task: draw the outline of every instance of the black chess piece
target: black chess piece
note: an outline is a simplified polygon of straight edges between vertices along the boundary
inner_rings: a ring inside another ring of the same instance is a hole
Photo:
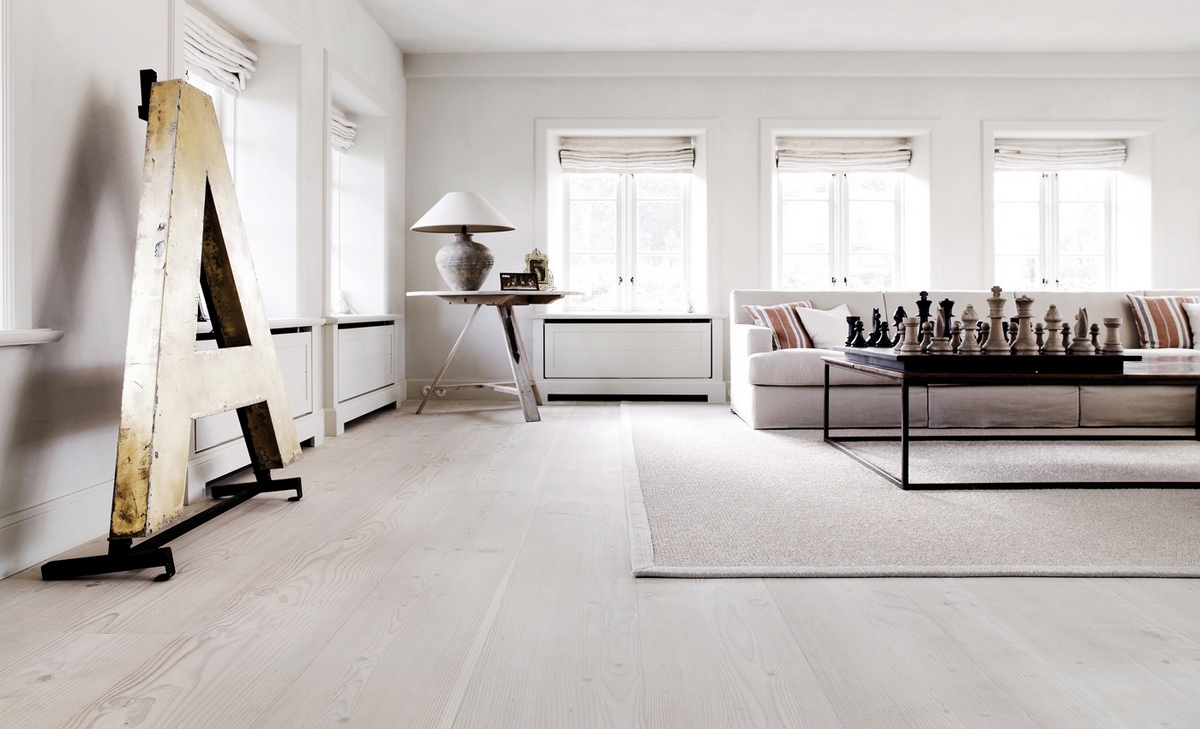
[[[879,329],[879,336],[877,342],[871,346],[890,348],[896,346],[898,338],[894,339],[890,336],[890,331],[889,326],[886,322],[882,322]]]
[[[892,321],[894,322],[895,328],[898,333],[903,332],[903,320],[908,316],[903,306],[898,306],[895,311],[894,315],[892,317]]]
[[[861,321],[860,317],[851,315],[846,317],[848,328],[848,334],[844,346],[848,347],[853,346],[852,342],[854,341],[856,330],[856,325]]]
[[[867,347],[873,347],[879,346],[881,319],[881,315],[879,309],[875,307],[872,314],[872,329],[867,341]]]
[[[864,323],[860,320],[854,323],[854,338],[848,346],[859,348],[864,348],[868,346],[867,339],[863,336],[864,328]]]
[[[928,297],[928,291],[920,291],[920,297],[916,303],[918,310],[919,330],[924,330],[924,324],[930,319],[930,309],[933,303]]]
[[[937,334],[938,336],[949,337],[951,333],[951,329],[953,322],[953,309],[955,302],[947,298],[939,302],[939,319],[941,331]]]

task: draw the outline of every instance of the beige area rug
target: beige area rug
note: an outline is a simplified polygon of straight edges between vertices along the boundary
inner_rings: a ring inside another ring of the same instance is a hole
[[[820,576],[1200,576],[1200,489],[1073,489],[986,491],[902,491],[822,441],[819,430],[754,431],[723,405],[687,403],[626,403],[621,406],[634,575],[667,577]],[[910,463],[914,479],[975,481],[1048,479],[1107,480],[1115,473],[1143,480],[1200,480],[1200,444],[1193,442],[1058,442],[914,443]],[[853,444],[890,470],[899,468],[898,444]]]

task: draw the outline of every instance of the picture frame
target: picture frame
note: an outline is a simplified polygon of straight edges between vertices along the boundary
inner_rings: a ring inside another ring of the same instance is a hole
[[[500,287],[502,291],[535,291],[539,290],[539,280],[536,273],[525,271],[527,272],[514,272],[510,273],[504,272],[499,273],[500,281]]]
[[[526,271],[532,274],[536,275],[539,286],[547,285],[548,269],[548,257],[538,249],[536,247],[533,251],[525,256],[526,267]]]

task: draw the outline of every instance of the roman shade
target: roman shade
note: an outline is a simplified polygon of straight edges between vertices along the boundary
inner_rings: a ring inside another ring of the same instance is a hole
[[[1113,170],[1122,167],[1126,157],[1126,144],[1120,140],[1074,139],[998,139],[994,143],[995,152],[994,165],[995,170],[1028,170],[1046,172],[1070,170]]]
[[[343,112],[337,108],[330,106],[330,144],[333,149],[344,152],[352,148],[356,139],[357,129],[357,124],[349,120]]]
[[[903,138],[871,138],[777,137],[776,142],[776,165],[779,171],[802,172],[875,172],[907,170],[911,163],[912,147],[910,140]]]
[[[244,43],[205,15],[190,6],[185,5],[184,28],[184,57],[186,70],[199,73],[218,85],[225,86],[236,92],[244,90],[250,74],[254,72],[257,56],[246,47]]]
[[[695,166],[695,146],[692,137],[564,137],[559,140],[559,160],[564,172],[613,172],[626,173],[649,172],[690,172]]]

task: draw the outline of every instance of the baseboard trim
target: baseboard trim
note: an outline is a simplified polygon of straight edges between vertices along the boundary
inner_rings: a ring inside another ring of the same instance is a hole
[[[92,539],[106,535],[111,515],[113,483],[109,480],[7,515],[0,517],[0,580]]]

